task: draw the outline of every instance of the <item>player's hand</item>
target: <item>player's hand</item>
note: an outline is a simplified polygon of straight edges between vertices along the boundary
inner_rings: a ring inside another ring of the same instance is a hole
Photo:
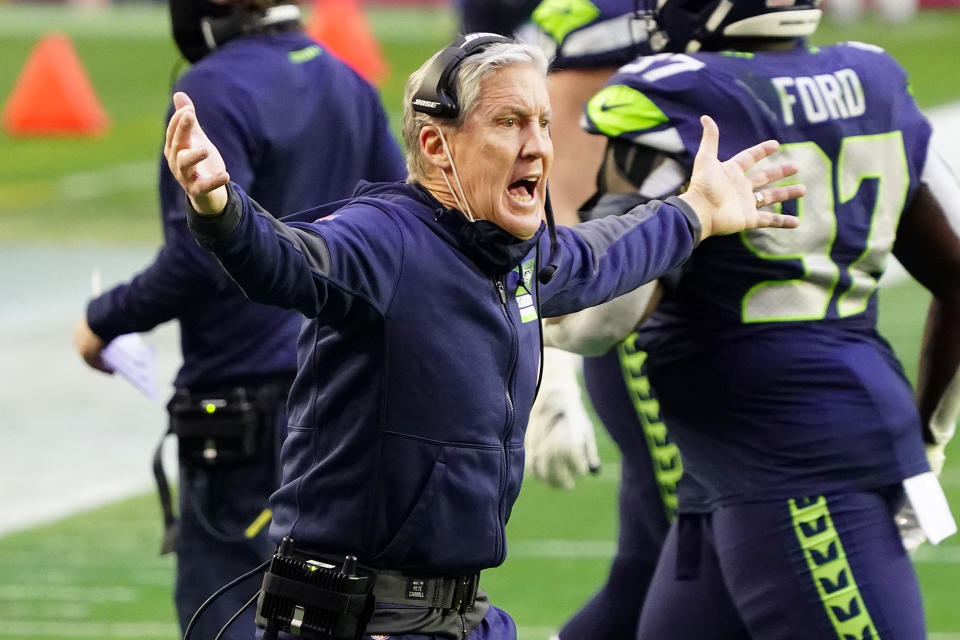
[[[533,407],[525,438],[527,466],[535,476],[549,485],[569,490],[574,488],[577,477],[600,470],[600,462],[597,450],[593,424],[582,405],[580,387],[576,375],[580,358],[575,355],[555,349],[545,349],[543,378],[538,397]]]
[[[908,500],[904,504],[895,516],[895,522],[898,528],[904,547],[908,553],[914,553],[927,539],[919,524],[917,517],[913,508]]]
[[[86,363],[93,368],[109,374],[114,372],[102,361],[102,352],[106,344],[99,336],[92,331],[85,316],[79,319],[75,325],[73,333],[73,343],[77,351]]]
[[[225,185],[230,181],[224,162],[217,149],[209,140],[198,123],[193,103],[185,93],[177,92],[173,97],[175,110],[168,124],[165,137],[164,152],[171,173],[190,198],[192,207],[201,215],[214,215],[220,213],[226,205],[228,195]]]
[[[756,163],[777,151],[780,143],[769,140],[739,152],[727,161],[721,163],[718,158],[719,131],[715,122],[708,116],[702,116],[703,136],[695,159],[689,189],[679,196],[694,208],[702,224],[702,239],[715,235],[724,235],[760,227],[794,228],[799,225],[797,218],[763,210],[758,208],[805,195],[805,187],[800,184],[777,187],[763,187],[797,172],[797,166],[789,162],[747,173]]]

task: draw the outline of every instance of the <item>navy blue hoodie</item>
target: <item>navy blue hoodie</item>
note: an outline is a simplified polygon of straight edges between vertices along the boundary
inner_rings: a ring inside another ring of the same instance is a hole
[[[190,216],[191,229],[253,300],[298,310],[313,321],[305,323],[298,342],[298,373],[289,400],[290,425],[283,451],[284,472],[281,488],[274,494],[272,536],[292,536],[296,546],[324,554],[356,554],[363,564],[430,575],[454,575],[499,565],[506,556],[504,528],[520,488],[524,462],[523,440],[538,376],[540,345],[537,308],[544,317],[562,315],[605,301],[658,277],[688,257],[701,233],[695,213],[679,199],[642,205],[630,213],[557,230],[561,248],[559,269],[548,285],[535,286],[536,257],[549,255],[548,234],[538,233],[510,265],[490,266],[465,239],[469,224],[460,213],[443,207],[420,186],[401,183],[369,184],[341,208],[323,207],[296,215],[296,221],[278,222],[235,186],[224,213],[214,217]]]

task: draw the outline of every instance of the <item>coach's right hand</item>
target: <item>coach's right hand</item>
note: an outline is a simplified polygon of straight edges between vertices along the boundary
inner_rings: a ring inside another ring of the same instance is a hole
[[[176,92],[173,97],[175,111],[169,122],[165,136],[164,155],[171,173],[187,194],[194,209],[201,215],[215,215],[221,212],[226,205],[228,196],[226,188],[229,178],[223,159],[216,148],[207,137],[198,123],[193,103],[184,92]]]
[[[780,145],[775,141],[769,140],[741,151],[725,162],[718,160],[719,130],[713,119],[708,116],[702,116],[703,135],[694,163],[688,190],[678,196],[693,208],[700,220],[702,227],[701,240],[714,235],[724,235],[761,227],[795,228],[800,223],[796,217],[771,212],[758,208],[803,196],[806,188],[801,184],[793,184],[777,187],[770,184],[797,173],[797,165],[786,163],[754,169],[755,164],[776,152]]]

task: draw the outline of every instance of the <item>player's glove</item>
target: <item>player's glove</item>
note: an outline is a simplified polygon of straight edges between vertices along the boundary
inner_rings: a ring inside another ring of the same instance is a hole
[[[912,554],[928,539],[921,528],[913,507],[908,500],[895,516],[895,521],[899,530],[905,549]],[[937,477],[941,476],[945,461],[945,444],[928,444],[925,447],[926,456],[932,471]]]
[[[598,472],[600,465],[593,425],[581,402],[581,391],[577,376],[581,360],[579,356],[556,349],[547,348],[544,352],[544,370],[539,395],[533,407],[525,438],[527,466],[536,477],[550,485],[570,490],[574,488],[576,478],[589,472]]]
[[[942,472],[945,462],[945,444],[925,444],[925,451],[928,462],[934,474],[939,478]]]
[[[915,512],[909,501],[907,500],[895,516],[895,522],[899,530],[900,536],[904,546],[908,553],[913,554],[927,539],[920,525]]]

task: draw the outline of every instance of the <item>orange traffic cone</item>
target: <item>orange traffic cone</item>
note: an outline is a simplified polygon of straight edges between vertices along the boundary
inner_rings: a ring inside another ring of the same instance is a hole
[[[4,128],[13,135],[49,135],[66,134],[97,135],[106,130],[109,121],[67,36],[59,33],[52,33],[43,37],[31,53],[3,110],[2,119]]]
[[[369,23],[355,0],[315,0],[310,21],[307,26],[307,33],[370,82],[378,84],[386,77],[388,70],[379,45],[372,33]]]

